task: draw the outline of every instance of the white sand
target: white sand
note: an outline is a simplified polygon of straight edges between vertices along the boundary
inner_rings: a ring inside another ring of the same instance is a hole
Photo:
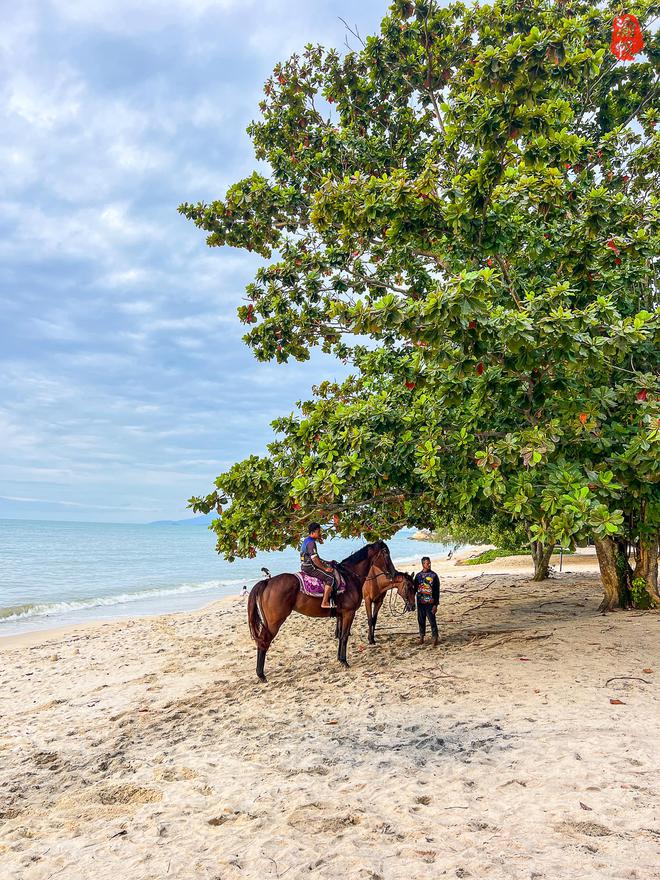
[[[567,572],[542,585],[529,582],[525,560],[504,559],[487,566],[446,566],[440,616],[442,643],[437,649],[415,645],[416,616],[381,616],[376,649],[366,647],[365,613],[360,611],[349,647],[350,671],[336,665],[332,623],[291,616],[268,655],[269,685],[258,684],[242,599],[225,600],[199,612],[120,622],[0,640],[0,877],[24,880],[220,878],[441,878],[660,878],[659,732],[660,615],[635,612],[598,615],[600,590],[592,557],[566,559]]]

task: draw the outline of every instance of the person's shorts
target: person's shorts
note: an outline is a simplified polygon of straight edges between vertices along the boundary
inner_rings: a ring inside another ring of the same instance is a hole
[[[313,566],[302,566],[302,571],[307,574],[317,578],[326,584],[334,585],[335,581],[334,575],[326,572]]]

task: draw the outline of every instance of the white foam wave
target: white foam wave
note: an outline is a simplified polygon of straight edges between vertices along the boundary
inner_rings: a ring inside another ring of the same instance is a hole
[[[199,583],[183,584],[167,588],[153,588],[129,593],[125,592],[111,595],[80,599],[64,600],[47,603],[32,603],[0,609],[0,626],[4,623],[33,617],[57,614],[98,607],[125,604],[141,600],[162,597],[168,597],[224,587],[230,587],[245,583],[245,579],[235,579],[233,580],[215,580]]]

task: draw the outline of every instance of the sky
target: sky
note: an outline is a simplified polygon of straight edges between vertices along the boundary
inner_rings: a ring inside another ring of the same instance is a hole
[[[242,251],[206,247],[203,234],[176,212],[178,204],[222,197],[227,187],[257,167],[245,126],[257,115],[263,84],[276,63],[310,42],[342,48],[346,35],[340,16],[366,34],[377,30],[388,0],[133,0],[55,0],[48,2],[0,0],[0,293],[0,517],[125,522],[185,517],[188,497],[210,491],[216,475],[237,460],[263,451],[272,434],[271,419],[291,411],[319,379],[338,375],[335,363],[319,354],[308,365],[257,364],[240,338],[244,331],[235,314],[260,259]]]

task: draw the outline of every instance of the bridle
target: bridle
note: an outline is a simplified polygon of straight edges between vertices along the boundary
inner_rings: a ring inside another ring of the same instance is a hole
[[[366,577],[365,582],[374,580],[378,581],[378,579],[383,578],[387,579],[388,582],[393,583],[397,578],[399,573],[390,574],[383,569],[380,568],[374,564],[372,564]],[[372,574],[373,570],[377,573]]]
[[[394,586],[394,582],[403,576],[396,570],[392,561],[387,547],[384,545],[380,547],[380,552],[387,551],[387,560],[389,571],[372,562],[368,571],[367,575],[364,579],[363,585],[371,581],[377,581],[382,578],[386,579],[390,586]]]

